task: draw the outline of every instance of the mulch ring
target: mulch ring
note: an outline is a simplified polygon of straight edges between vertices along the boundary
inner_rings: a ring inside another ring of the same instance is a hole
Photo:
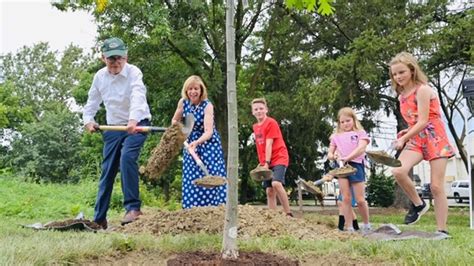
[[[277,255],[259,252],[239,252],[239,255],[237,259],[223,259],[221,253],[206,253],[197,251],[199,252],[195,252],[181,253],[172,258],[167,261],[167,266],[181,266],[185,265],[214,266],[263,266],[271,265],[274,266],[295,266],[300,265],[297,260],[293,260],[283,257]]]

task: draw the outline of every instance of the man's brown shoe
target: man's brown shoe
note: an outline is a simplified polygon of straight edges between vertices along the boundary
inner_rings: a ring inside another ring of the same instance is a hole
[[[132,222],[138,219],[139,216],[143,214],[141,211],[137,210],[131,210],[127,212],[124,217],[121,221],[121,225],[124,225]]]
[[[105,219],[101,221],[96,221],[95,223],[101,227],[102,229],[106,230],[108,228],[108,224],[106,219]]]

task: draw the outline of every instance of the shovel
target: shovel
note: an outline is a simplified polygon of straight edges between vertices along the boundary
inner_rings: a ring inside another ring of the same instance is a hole
[[[209,172],[207,168],[199,157],[194,150],[190,149],[189,147],[189,143],[185,140],[184,145],[184,146],[190,155],[192,156],[196,163],[199,167],[204,173],[205,174],[203,178],[200,178],[193,181],[194,185],[201,186],[207,188],[211,188],[220,186],[225,184],[227,182],[224,178],[216,176],[210,176]]]
[[[166,170],[174,159],[179,153],[184,142],[191,132],[194,126],[195,119],[193,114],[187,114],[184,119],[184,125],[180,123],[174,124],[167,128],[163,127],[141,126],[136,127],[137,131],[142,132],[164,132],[159,143],[152,151],[146,165],[140,167],[140,173],[146,176],[151,180],[159,178]],[[103,131],[127,131],[127,126],[97,126],[96,129]]]
[[[194,115],[190,113],[190,114],[186,115],[184,119],[184,125],[182,129],[182,133],[187,137],[193,129],[195,120]],[[137,126],[136,129],[138,132],[151,133],[161,132],[165,132],[168,128],[164,127],[148,126]],[[104,131],[127,131],[127,127],[125,126],[116,126],[104,125],[100,125],[95,128]]]
[[[366,152],[369,158],[374,161],[378,163],[386,165],[392,167],[400,167],[402,166],[401,161],[397,159],[391,155],[395,149],[393,143],[387,150],[373,151],[368,151]]]
[[[356,173],[357,171],[358,170],[350,165],[351,164],[345,163],[344,165],[343,161],[338,161],[339,168],[333,169],[327,173],[338,178],[341,177],[347,177],[352,175]]]

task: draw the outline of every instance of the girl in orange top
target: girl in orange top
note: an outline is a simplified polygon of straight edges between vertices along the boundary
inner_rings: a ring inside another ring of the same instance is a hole
[[[411,207],[405,218],[405,224],[415,224],[430,207],[417,195],[415,187],[408,174],[411,168],[423,160],[429,161],[431,170],[431,190],[433,194],[435,207],[435,214],[438,232],[442,233],[447,235],[446,226],[448,209],[447,198],[444,190],[445,174],[448,158],[454,156],[454,150],[449,142],[440,112],[440,103],[437,95],[428,84],[428,79],[419,66],[416,59],[409,53],[403,52],[398,54],[391,60],[389,72],[393,87],[399,97],[401,114],[409,127],[401,131],[397,135],[398,139],[393,144],[397,150],[403,149],[399,157],[403,166],[392,169],[392,173],[412,203]]]

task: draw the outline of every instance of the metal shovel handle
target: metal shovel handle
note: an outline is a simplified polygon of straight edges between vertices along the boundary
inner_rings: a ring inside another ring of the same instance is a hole
[[[163,127],[145,126],[137,126],[136,129],[139,132],[146,132],[150,133],[161,132],[165,132],[167,128]],[[104,131],[127,131],[127,126],[115,126],[103,125],[99,125],[98,128],[99,130]]]
[[[188,114],[184,119],[184,125],[182,131],[186,138],[187,137],[188,137],[192,130],[194,126],[195,120],[195,118],[193,114]],[[161,132],[165,132],[168,128],[164,127],[148,126],[137,126],[136,129],[139,132],[145,132],[152,133]],[[102,131],[127,131],[127,126],[118,126],[104,125],[100,125],[95,128]]]
[[[190,149],[189,144],[186,140],[184,143],[184,145],[185,147],[189,153],[193,158],[202,171],[204,172],[205,176],[209,176],[209,172],[208,172],[207,168],[199,157],[195,152],[194,150]]]

